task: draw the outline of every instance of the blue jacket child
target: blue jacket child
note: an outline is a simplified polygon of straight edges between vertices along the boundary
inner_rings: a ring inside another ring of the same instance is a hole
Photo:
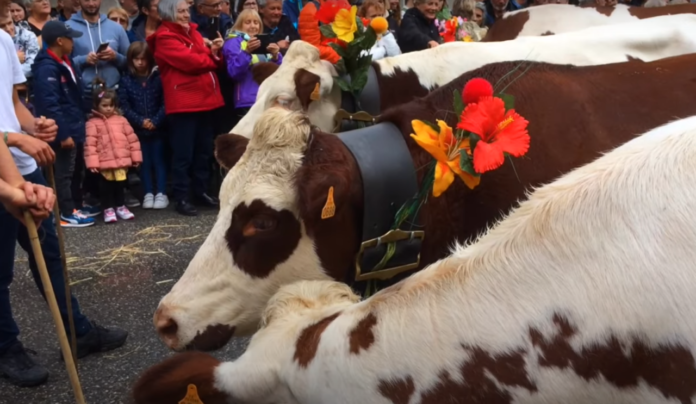
[[[156,65],[151,71],[149,75],[145,77],[139,77],[132,74],[130,72],[122,76],[118,89],[119,105],[122,111],[124,117],[128,120],[134,131],[141,141],[145,139],[162,135],[162,127],[165,122],[165,114],[162,82]],[[149,130],[144,128],[143,123],[145,119],[150,119],[156,130]]]
[[[34,106],[37,115],[54,119],[58,127],[58,133],[52,145],[60,145],[61,141],[71,137],[75,143],[85,143],[85,115],[83,108],[82,74],[78,66],[67,56],[62,60],[49,49],[44,48],[39,52],[32,67],[32,71],[34,79]]]
[[[226,63],[228,74],[235,82],[235,108],[242,108],[250,107],[255,103],[259,87],[259,85],[254,81],[251,69],[254,64],[261,62],[273,62],[278,64],[282,64],[282,55],[279,51],[277,55],[277,60],[273,61],[271,55],[255,54],[250,54],[245,51],[250,36],[242,32],[233,32],[228,35],[222,50]]]

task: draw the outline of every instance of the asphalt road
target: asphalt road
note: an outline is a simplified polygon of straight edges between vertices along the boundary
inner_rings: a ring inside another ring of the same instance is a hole
[[[73,292],[77,297],[85,314],[91,319],[103,325],[117,325],[128,330],[130,334],[125,346],[115,351],[91,355],[78,361],[78,369],[86,402],[99,404],[130,403],[129,394],[131,386],[143,370],[172,354],[157,338],[152,323],[152,315],[161,297],[166,294],[181,275],[212,227],[216,217],[217,210],[202,210],[197,218],[184,217],[177,214],[171,208],[161,211],[132,209],[136,216],[134,221],[105,225],[99,216],[95,226],[81,229],[66,229],[66,246]],[[51,376],[46,384],[35,388],[17,388],[0,378],[0,403],[55,404],[75,403],[64,364],[60,359],[59,343],[48,307],[38,293],[28,268],[25,255],[19,247],[15,265],[15,277],[11,289],[13,310],[21,331],[20,339],[26,347],[38,352],[34,358],[48,368]],[[247,343],[247,339],[233,339],[226,348],[213,354],[221,359],[234,359],[242,353]]]

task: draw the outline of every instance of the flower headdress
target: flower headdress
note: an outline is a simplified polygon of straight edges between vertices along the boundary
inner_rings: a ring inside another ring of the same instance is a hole
[[[342,90],[352,93],[357,99],[367,82],[367,73],[372,60],[369,50],[373,47],[379,36],[388,30],[388,22],[382,17],[375,18],[370,22],[357,16],[357,6],[352,6],[345,0],[327,0],[322,2],[319,10],[311,3],[303,8],[298,19],[298,29],[301,39],[313,45],[319,49],[321,58],[329,61],[335,65],[339,74],[334,80]],[[342,75],[351,77],[349,81],[341,77]],[[317,20],[323,25],[318,25]]]

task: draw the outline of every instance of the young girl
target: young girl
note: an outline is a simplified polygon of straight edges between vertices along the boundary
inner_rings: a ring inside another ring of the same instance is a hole
[[[165,115],[162,82],[152,54],[146,42],[140,41],[132,43],[127,53],[127,74],[123,75],[120,81],[118,92],[121,110],[140,140],[143,154],[143,162],[140,173],[145,194],[142,206],[146,209],[165,209],[169,203],[166,193],[166,167],[164,159],[164,148],[161,128],[165,120]],[[156,187],[153,187],[152,176],[154,170]]]
[[[253,9],[245,9],[240,13],[222,49],[227,66],[228,75],[235,81],[235,125],[248,111],[255,102],[259,86],[254,80],[251,71],[254,64],[261,62],[270,61],[280,64],[282,60],[282,56],[279,52],[278,44],[269,44],[265,50],[260,50],[261,42],[256,36],[263,30],[263,23],[258,13]]]
[[[85,163],[88,170],[100,174],[100,194],[105,223],[112,223],[117,221],[117,217],[124,220],[129,220],[135,217],[125,205],[124,196],[124,188],[127,177],[127,171],[129,167],[137,167],[142,161],[142,155],[139,141],[132,128],[126,119],[118,114],[117,106],[118,100],[114,90],[108,89],[97,94],[95,98],[93,115],[86,124]]]

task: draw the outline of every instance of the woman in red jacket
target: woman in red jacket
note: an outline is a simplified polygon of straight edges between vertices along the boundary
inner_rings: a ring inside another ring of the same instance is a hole
[[[224,103],[220,90],[218,78],[215,72],[218,67],[224,65],[219,51],[223,44],[222,38],[218,38],[208,45],[204,41],[195,24],[190,22],[189,6],[186,0],[160,0],[158,9],[162,22],[156,32],[147,38],[148,45],[153,52],[161,77],[164,95],[165,110],[169,127],[171,148],[173,152],[172,161],[173,195],[176,205],[176,210],[181,214],[191,216],[197,215],[196,209],[189,201],[189,184],[193,189],[194,202],[207,206],[219,206],[219,201],[206,193],[212,165],[214,135],[212,110],[222,107]],[[192,182],[189,178],[189,169],[192,173]]]

